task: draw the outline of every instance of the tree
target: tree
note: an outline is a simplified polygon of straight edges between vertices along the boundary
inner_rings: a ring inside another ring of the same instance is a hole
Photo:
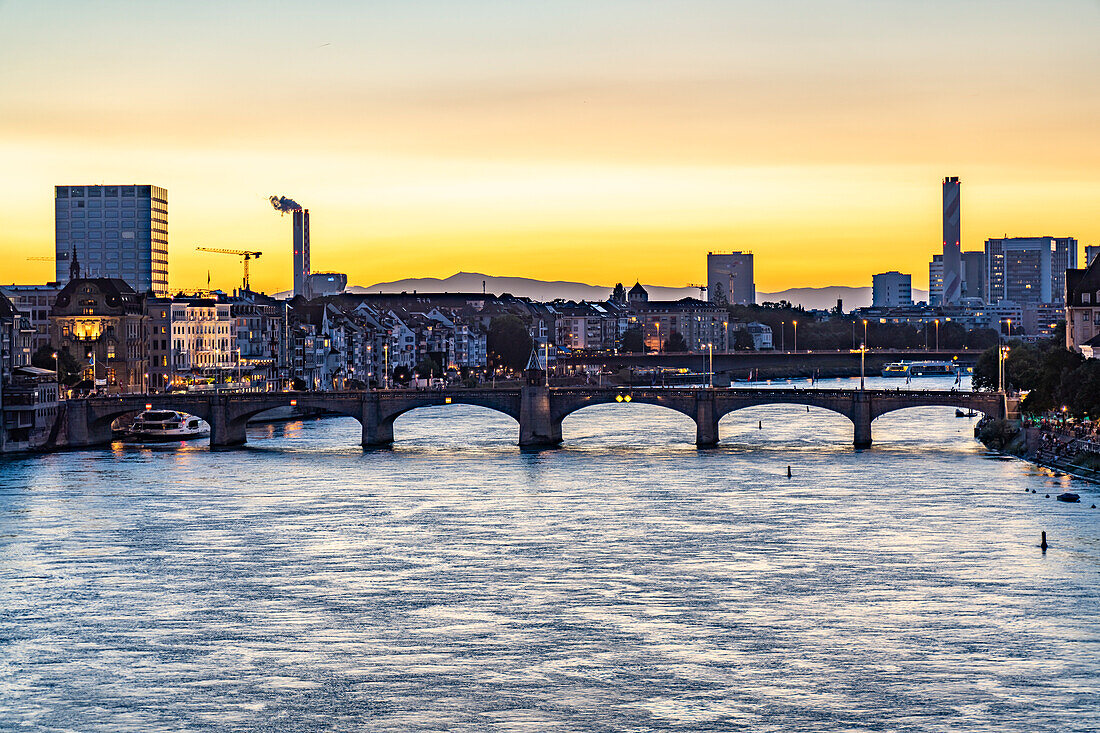
[[[428,378],[432,376],[442,376],[442,368],[436,360],[429,356],[424,356],[416,367],[416,373],[421,378]]]
[[[736,330],[733,347],[736,351],[755,350],[755,342],[751,334],[745,330]]]
[[[533,342],[526,325],[520,318],[514,315],[495,316],[491,321],[487,341],[490,363],[494,367],[504,367],[518,371],[525,368],[530,358]]]
[[[629,353],[641,353],[645,351],[644,336],[642,327],[639,324],[630,328],[623,333],[621,351]]]
[[[32,355],[31,362],[32,366],[53,371],[55,367],[58,372],[58,381],[63,384],[71,386],[80,380],[83,372],[83,366],[66,350],[57,351],[58,356],[55,361],[55,350],[49,345],[43,345]]]
[[[971,349],[986,349],[998,343],[999,339],[999,335],[995,329],[975,329],[967,332],[964,344],[965,347]]]
[[[677,331],[673,330],[664,344],[664,352],[688,352],[688,346],[686,341],[682,334]]]

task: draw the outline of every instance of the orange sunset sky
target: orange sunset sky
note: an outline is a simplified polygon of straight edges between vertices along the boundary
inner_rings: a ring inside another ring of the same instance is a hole
[[[313,270],[347,271],[351,285],[469,271],[606,284],[635,281],[676,286],[704,280],[707,250],[754,251],[758,291],[798,286],[869,285],[872,273],[895,268],[913,274],[914,287],[927,287],[927,261],[940,244],[940,179],[951,174],[963,179],[963,249],[977,249],[989,236],[1075,236],[1084,244],[1100,244],[1100,4],[1095,0],[862,0],[504,2],[487,0],[334,2],[0,2],[0,283],[52,280],[53,265],[26,257],[54,255],[52,187],[57,184],[150,183],[169,189],[170,287],[204,286],[209,269],[214,287],[236,287],[240,266],[230,258],[194,252],[195,245],[262,249],[265,255],[253,267],[253,287],[271,292],[291,287],[290,220],[276,215],[266,198],[286,194],[311,209]]]

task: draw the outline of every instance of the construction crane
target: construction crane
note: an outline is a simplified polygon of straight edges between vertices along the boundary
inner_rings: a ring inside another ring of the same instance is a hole
[[[227,254],[241,257],[243,265],[243,287],[246,291],[250,290],[249,285],[249,263],[250,259],[261,257],[262,252],[256,251],[246,251],[218,248],[200,247],[195,248],[196,250],[205,252]]]
[[[691,287],[698,288],[700,292],[700,299],[705,301],[705,296],[708,286],[703,284],[688,283],[686,287]]]

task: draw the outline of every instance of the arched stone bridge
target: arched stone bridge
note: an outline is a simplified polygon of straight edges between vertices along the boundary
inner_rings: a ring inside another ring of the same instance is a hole
[[[719,420],[730,412],[752,406],[778,404],[807,405],[831,410],[850,419],[854,426],[854,445],[861,448],[872,445],[871,422],[879,416],[897,410],[922,406],[946,406],[975,411],[1001,419],[1016,406],[999,393],[963,391],[693,388],[554,388],[529,386],[511,389],[457,389],[442,391],[385,390],[350,392],[196,393],[156,395],[127,395],[68,401],[63,412],[64,427],[59,446],[78,447],[108,443],[112,438],[110,423],[119,416],[147,409],[170,409],[197,415],[211,424],[211,446],[231,446],[245,443],[247,420],[274,408],[294,406],[354,417],[361,423],[363,447],[389,445],[394,439],[393,425],[398,416],[419,407],[458,404],[482,406],[508,415],[519,423],[519,444],[524,447],[551,446],[562,443],[562,421],[570,414],[589,405],[629,402],[662,406],[689,416],[697,425],[696,445],[706,447],[717,445]]]

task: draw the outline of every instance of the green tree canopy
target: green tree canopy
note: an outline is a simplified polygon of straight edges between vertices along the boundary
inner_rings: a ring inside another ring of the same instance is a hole
[[[519,371],[527,365],[532,349],[533,341],[523,320],[514,315],[495,316],[491,321],[487,341],[490,363],[494,367],[504,367]]]
[[[675,330],[670,333],[669,337],[664,343],[664,352],[684,352],[688,351],[688,345],[683,335]]]
[[[755,350],[755,343],[751,334],[745,330],[736,330],[733,345],[734,350],[744,351],[745,350]]]
[[[59,371],[58,380],[63,384],[70,386],[77,383],[82,377],[83,366],[66,350],[57,351],[57,357],[55,362],[55,350],[49,345],[43,345],[32,355],[31,365],[39,368]]]
[[[640,353],[645,351],[644,336],[642,328],[639,324],[631,327],[623,333],[621,347],[621,351],[629,353]]]
[[[425,379],[432,376],[439,377],[443,374],[441,365],[436,360],[429,356],[424,356],[420,361],[416,368],[416,372],[419,378]]]

